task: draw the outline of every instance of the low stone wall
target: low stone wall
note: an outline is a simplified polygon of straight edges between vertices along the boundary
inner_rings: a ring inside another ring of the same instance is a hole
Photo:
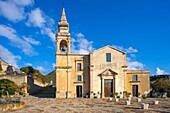
[[[13,110],[21,109],[25,107],[25,103],[23,102],[19,102],[21,103],[16,103],[4,104],[0,104],[0,112],[8,111]]]
[[[34,84],[39,86],[41,87],[45,87],[49,84],[46,83],[43,83],[39,81],[38,82],[35,78],[34,80]]]
[[[0,77],[0,81],[2,79],[6,79],[10,80],[14,82],[19,86],[23,83],[27,83],[27,76],[25,75],[1,75]],[[25,93],[27,93],[27,89],[25,89]]]
[[[28,85],[30,86],[30,90],[28,92],[29,94],[33,94],[41,90],[42,88],[47,86],[47,84],[43,84],[43,83],[36,80],[31,77],[28,76],[27,80],[28,78]]]

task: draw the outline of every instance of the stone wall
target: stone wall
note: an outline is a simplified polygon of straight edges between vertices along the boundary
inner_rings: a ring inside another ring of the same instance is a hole
[[[126,55],[125,53],[118,50],[109,46],[105,46],[105,47],[99,49],[94,51],[95,52],[90,53],[90,87],[91,85],[90,89],[91,93],[95,93],[100,92],[104,97],[104,88],[103,89],[101,88],[102,86],[104,87],[104,83],[102,85],[101,83],[102,80],[101,79],[113,79],[115,78],[115,85],[112,87],[115,87],[115,91],[112,93],[119,92],[123,92],[125,89],[125,74],[126,74],[124,70],[123,66],[126,66]],[[101,74],[108,69],[109,69],[115,73],[116,74],[112,74],[112,76],[107,76],[107,73],[105,77],[101,77]],[[106,53],[111,53],[111,62],[106,62]],[[92,96],[94,94],[91,94],[91,98]],[[103,80],[103,82],[105,81]]]
[[[0,71],[0,76],[3,75],[7,74],[6,73],[7,68],[9,64],[0,58],[0,64],[2,68],[2,71]],[[12,65],[12,67],[15,72],[15,69]]]
[[[28,92],[29,94],[33,94],[41,90],[42,88],[47,86],[47,84],[46,83],[42,83],[42,82],[35,80],[37,79],[32,79],[34,78],[28,76],[27,80],[28,84],[30,87],[29,91]]]
[[[27,83],[27,76],[25,75],[2,75],[1,74],[0,79],[8,79],[14,82],[19,86],[23,83]],[[25,93],[27,93],[27,89],[25,89]]]
[[[41,90],[42,88],[47,86],[47,83],[45,83],[45,84],[32,78],[33,77],[29,77],[26,75],[2,75],[1,74],[0,79],[8,79],[14,82],[19,86],[23,83],[27,83],[30,87],[30,89],[28,92],[26,87],[25,89],[25,93],[29,92],[27,93],[32,94],[36,93],[36,92]]]
[[[7,68],[9,64],[5,62],[0,58],[0,64],[2,68],[2,71],[0,71],[0,75],[4,75]]]

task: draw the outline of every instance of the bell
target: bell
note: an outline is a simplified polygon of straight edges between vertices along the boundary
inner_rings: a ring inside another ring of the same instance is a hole
[[[62,44],[61,51],[64,52],[65,52],[65,49],[63,45]]]
[[[65,52],[65,50],[66,49],[62,48],[62,52]]]

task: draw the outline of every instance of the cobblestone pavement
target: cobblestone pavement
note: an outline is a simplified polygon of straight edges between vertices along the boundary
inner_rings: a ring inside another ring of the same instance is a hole
[[[29,96],[30,97],[25,97],[21,99],[21,100],[25,102],[25,108],[19,110],[11,111],[6,112],[9,113],[57,113],[77,113],[82,112],[87,113],[85,112],[92,113],[110,113],[108,112],[115,113],[145,113],[143,112],[150,113],[170,113],[170,98],[152,98],[142,99],[142,101],[141,102],[137,102],[136,99],[132,99],[132,104],[130,105],[126,105],[125,101],[127,100],[125,99],[120,99],[119,102],[115,102],[114,98],[113,101],[109,101],[108,99],[88,99],[84,98],[74,99],[65,99],[45,98],[40,98]],[[149,108],[150,109],[146,110],[141,109],[141,103],[145,103],[149,104]],[[158,99],[159,103],[158,105],[153,105],[153,101]]]

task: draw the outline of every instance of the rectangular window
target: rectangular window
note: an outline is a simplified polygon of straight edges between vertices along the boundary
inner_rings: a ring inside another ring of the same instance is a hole
[[[81,75],[78,75],[78,81],[82,81]]]
[[[133,75],[133,81],[138,81],[138,76],[137,75]]]
[[[77,71],[81,71],[81,63],[77,63]]]
[[[106,53],[106,62],[111,62],[111,53]]]

